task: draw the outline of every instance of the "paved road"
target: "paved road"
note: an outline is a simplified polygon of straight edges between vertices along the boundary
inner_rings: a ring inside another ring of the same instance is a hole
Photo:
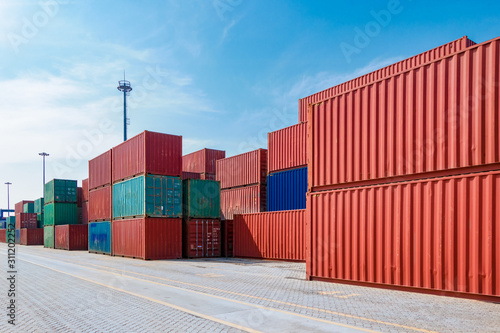
[[[7,323],[6,309],[0,324],[0,332],[159,332],[163,331],[182,332],[369,332],[377,331],[388,332],[396,331],[415,332],[483,332],[500,330],[500,305],[468,300],[337,284],[305,281],[305,265],[300,263],[235,259],[144,261],[78,252],[71,252],[33,247],[17,246],[18,279],[17,284],[17,325],[14,330]],[[0,251],[6,276],[6,244],[1,244]],[[8,281],[1,278],[0,294],[7,295]],[[3,296],[2,308],[6,308],[7,297]]]

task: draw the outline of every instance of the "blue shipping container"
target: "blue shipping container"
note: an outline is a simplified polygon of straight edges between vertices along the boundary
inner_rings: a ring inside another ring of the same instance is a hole
[[[113,218],[141,217],[145,216],[150,217],[167,217],[169,218],[182,217],[182,182],[180,177],[176,177],[152,175],[144,175],[117,183],[113,185]]]
[[[268,175],[267,180],[267,207],[268,211],[278,211],[287,210],[306,209],[307,177],[307,167],[303,168],[296,169],[273,173]]]
[[[15,242],[16,244],[20,244],[20,229],[16,229],[15,232]]]
[[[6,220],[0,220],[0,229],[6,229]]]
[[[111,240],[112,242],[111,233],[111,222],[93,222],[88,224],[88,237],[89,241],[88,248],[89,252],[94,252],[107,254],[111,254]]]

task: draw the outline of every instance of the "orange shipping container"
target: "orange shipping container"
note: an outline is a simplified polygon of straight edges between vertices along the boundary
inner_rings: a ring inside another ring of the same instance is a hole
[[[89,171],[88,185],[88,189],[90,190],[104,186],[111,185],[112,181],[112,150],[109,150],[104,153],[100,155],[89,161],[88,165]]]
[[[254,213],[261,212],[265,212],[267,204],[267,189],[266,185],[254,185],[252,186],[240,187],[238,188],[221,190],[221,218],[224,220],[232,220],[235,213],[236,214]]]
[[[182,157],[182,171],[189,172],[202,173],[206,173],[215,174],[216,170],[216,162],[217,160],[225,158],[225,151],[210,149],[205,148],[201,150],[188,154]]]
[[[235,215],[234,222],[234,257],[246,257],[272,259],[300,261],[305,261],[305,210],[293,210],[289,211],[281,211],[251,214]]]
[[[101,221],[110,221],[112,217],[112,186],[108,186],[96,189],[89,192],[88,213],[88,220],[92,222]]]
[[[500,37],[389,77],[339,94],[312,106],[308,121],[309,187],[311,192],[328,189],[329,185],[357,182],[481,165],[500,162],[500,118],[498,110],[500,95]]]
[[[218,160],[216,163],[217,167],[216,176],[216,180],[221,181],[221,189],[230,188],[256,184],[265,184],[267,180],[267,149],[260,149],[223,159]]]
[[[338,282],[375,284],[379,286],[404,287],[416,290],[478,298],[490,297],[493,301],[500,302],[500,266],[497,261],[500,256],[500,171],[422,180],[313,193],[308,196],[308,225],[306,229],[308,249],[307,277],[313,279],[328,279]]]
[[[88,178],[83,180],[82,181],[82,201],[85,202],[89,200],[89,182]]]
[[[385,79],[398,73],[404,72],[427,63],[454,53],[477,44],[464,36],[464,37],[409,58],[367,74],[333,87],[324,90],[299,100],[299,122],[307,122],[308,106],[321,101],[374,82]]]
[[[88,202],[84,201],[83,203],[82,201],[82,224],[87,225],[88,225],[89,221],[89,219]]]
[[[268,173],[269,173],[307,166],[307,153],[306,149],[307,135],[307,124],[303,123],[284,128],[273,132],[268,133]]]

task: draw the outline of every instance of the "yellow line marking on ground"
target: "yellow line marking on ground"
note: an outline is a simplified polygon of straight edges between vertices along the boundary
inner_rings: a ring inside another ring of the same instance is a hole
[[[125,270],[117,268],[102,266],[80,261],[75,261],[63,259],[57,259],[59,260],[73,262],[79,262],[83,264],[107,269],[111,269],[157,279],[180,284],[206,289],[249,298],[258,299],[291,306],[321,312],[342,316],[348,318],[356,319],[380,324],[390,326],[413,330],[415,331],[429,333],[439,333],[434,331],[393,323],[386,322],[374,319],[362,317],[354,315],[323,309],[277,300],[230,291],[211,287],[198,285],[181,281],[173,280],[155,276]],[[55,260],[53,256],[48,258]]]
[[[319,318],[316,318],[300,314],[278,309],[271,308],[250,303],[231,299],[224,297],[200,292],[182,288],[157,282],[111,272],[74,264],[72,265],[105,273],[106,273],[150,283],[168,287],[174,289],[185,291],[231,302],[253,307],[269,311],[277,312],[302,318],[332,325],[344,327],[372,333],[379,332],[368,329],[335,322]],[[116,288],[91,280],[55,269],[23,259],[21,260],[43,267],[91,282],[116,289],[121,291],[121,289]],[[169,305],[187,312],[192,310],[184,309],[173,305]],[[144,296],[123,290],[125,292],[146,298],[146,296]],[[250,331],[252,329],[246,328],[244,330]],[[219,321],[215,317],[213,321]],[[155,300],[159,303],[163,301]],[[228,326],[234,326],[234,323]],[[206,315],[202,316],[211,317]],[[165,302],[164,302],[166,304],[170,304]]]
[[[36,263],[23,259],[22,260],[38,266],[46,268],[54,271],[60,273],[80,279],[89,282],[105,287],[121,292],[134,296],[138,297],[160,304],[164,305],[183,312],[208,320],[222,324],[227,326],[254,333],[260,333],[262,332],[249,328],[236,324],[220,319],[191,310],[172,304],[156,299],[129,291],[112,286],[102,283],[69,273],[47,266]]]
[[[217,277],[222,277],[225,275],[220,275],[213,273],[208,273],[204,274],[197,274],[195,275],[201,276],[214,278]]]
[[[356,294],[340,295],[336,295],[343,292],[337,291],[330,291],[332,292],[324,291],[320,291],[319,294],[327,296],[330,296],[340,298],[348,298],[354,296],[360,296],[360,294]]]
[[[334,291],[330,292],[324,291],[320,291],[319,294],[324,295],[331,295],[341,293],[340,291]]]

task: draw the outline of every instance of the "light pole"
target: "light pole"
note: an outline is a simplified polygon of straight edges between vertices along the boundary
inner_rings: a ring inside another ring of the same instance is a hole
[[[43,179],[42,198],[44,198],[44,194],[45,180],[45,157],[49,156],[49,154],[45,152],[40,153],[38,154],[43,157]]]
[[[10,216],[10,185],[12,185],[12,183],[8,182],[4,183],[7,185],[8,203],[8,205],[7,212],[9,218]]]

